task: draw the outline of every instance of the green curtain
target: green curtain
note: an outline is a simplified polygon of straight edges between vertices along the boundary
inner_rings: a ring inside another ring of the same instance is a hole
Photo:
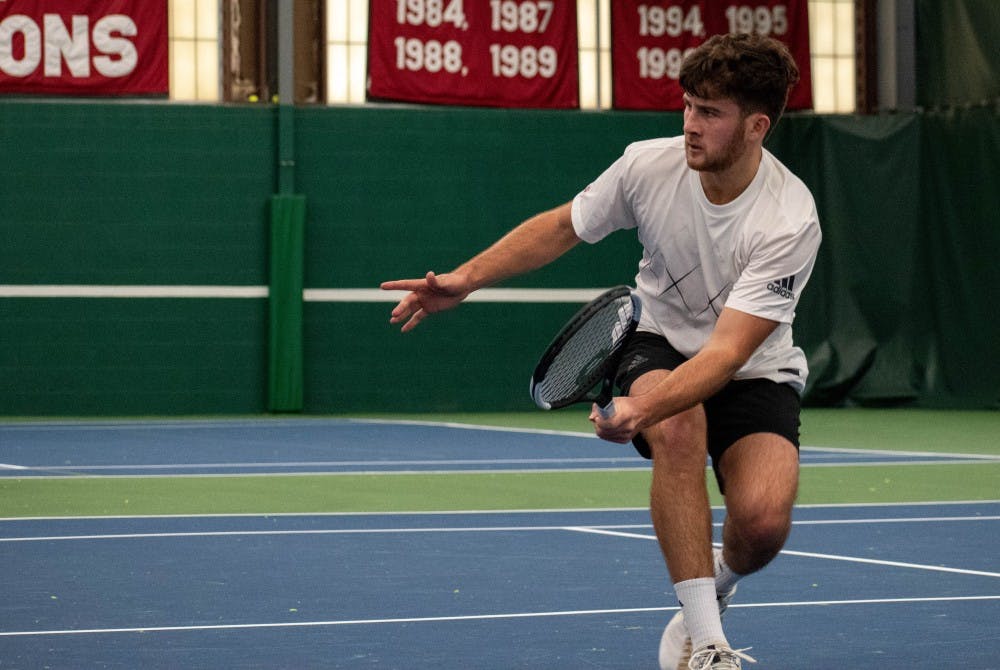
[[[925,159],[922,163],[920,237],[924,241],[921,261],[915,269],[928,311],[925,332],[931,334],[923,343],[925,394],[930,403],[953,404],[955,398],[973,404],[1000,407],[1000,316],[996,315],[1000,293],[1000,263],[996,257],[1000,249],[1000,113],[983,107],[929,114],[923,118],[923,142]]]
[[[1000,3],[995,0],[918,0],[916,7],[917,49],[917,104],[927,108],[952,105],[995,103],[1000,94]]]

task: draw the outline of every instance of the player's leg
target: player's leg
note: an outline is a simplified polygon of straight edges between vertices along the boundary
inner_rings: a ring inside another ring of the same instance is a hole
[[[798,483],[798,435],[800,402],[798,394],[789,386],[760,379],[732,382],[704,404],[708,428],[708,445],[719,486],[725,497],[727,516],[723,531],[723,549],[715,555],[715,585],[721,616],[733,596],[739,579],[766,566],[782,548],[791,527],[791,516]],[[731,649],[698,648],[696,643],[690,659],[690,667],[713,667],[722,658],[733,667],[740,667],[739,659],[749,657]],[[661,659],[666,650],[668,662],[676,657],[684,629],[673,620],[665,630],[661,643]]]
[[[750,659],[745,654],[732,650],[723,637],[721,642],[706,639],[699,630],[708,621],[721,632],[721,616],[735,592],[736,582],[741,578],[764,567],[777,555],[788,536],[798,480],[798,454],[794,445],[783,437],[769,433],[757,433],[738,439],[719,460],[720,482],[724,481],[727,515],[723,531],[723,550],[716,556],[713,579],[707,581],[714,599],[702,605],[709,610],[692,612],[686,605],[668,624],[660,641],[660,663],[663,670],[686,670],[690,667],[713,667],[720,662],[726,667],[740,667],[738,659]],[[675,587],[680,595],[683,582]]]
[[[651,518],[673,583],[712,575],[711,541],[712,536],[711,515],[705,478],[705,466],[707,457],[705,415],[700,405],[644,430],[643,436],[650,447],[653,463],[650,503]],[[640,393],[654,386],[669,373],[665,371],[653,371],[643,376],[633,384],[631,393]]]
[[[724,640],[714,589],[711,515],[705,478],[706,448],[706,416],[703,408],[699,406],[645,429],[633,442],[638,452],[653,461],[653,477],[650,494],[651,518],[675,589],[697,637],[709,640]],[[631,396],[645,393],[666,378],[672,369],[687,359],[660,336],[640,331],[630,340],[619,368],[618,385]],[[682,613],[678,613],[667,628],[678,634],[664,637],[676,642],[676,649],[667,649],[667,656],[675,659],[668,667],[687,667],[686,654],[690,653],[690,640]]]
[[[660,658],[665,668],[686,668],[692,646],[716,645],[727,648],[716,598],[712,546],[712,522],[705,475],[707,454],[705,413],[701,405],[645,429],[642,437],[654,461],[650,497],[651,516],[656,534],[682,610],[671,622],[672,633],[663,635],[668,647],[661,644]],[[643,375],[631,385],[630,393],[639,394],[649,390],[670,374],[664,370],[654,370]]]
[[[737,575],[746,575],[762,569],[776,556],[784,544],[791,529],[792,511],[798,484],[798,450],[787,438],[772,433],[756,433],[742,438],[726,451],[719,463],[719,470],[725,483],[725,499],[727,514],[723,530],[723,560]]]
[[[725,497],[727,515],[723,531],[723,561],[736,575],[746,575],[761,569],[777,555],[788,536],[798,483],[798,453],[800,397],[792,387],[763,379],[732,381],[705,404],[709,425],[708,442],[718,483]]]
[[[716,553],[713,586],[718,599],[718,608],[720,619],[734,594],[739,579],[766,566],[778,553],[786,540],[791,527],[791,514],[798,483],[798,453],[796,447],[784,437],[770,433],[757,433],[740,438],[717,459],[720,487],[724,484],[727,515],[723,530],[723,550]],[[686,609],[670,621],[661,638],[660,663],[663,670],[686,670],[690,667],[709,668],[721,663],[726,667],[741,667],[737,659],[750,659],[746,655],[727,647],[700,647]]]
[[[743,576],[760,569],[770,562],[783,545],[791,526],[791,513],[798,482],[798,455],[799,397],[790,387],[765,380],[733,381],[704,404],[709,447],[720,488],[725,495],[727,519],[723,534],[723,551],[716,552],[714,564],[714,593],[720,618],[734,594],[737,581]],[[698,656],[700,642],[696,634],[696,624],[683,610],[665,629],[660,648],[661,667],[685,669],[688,655]],[[705,651],[706,658],[711,656],[712,651]]]

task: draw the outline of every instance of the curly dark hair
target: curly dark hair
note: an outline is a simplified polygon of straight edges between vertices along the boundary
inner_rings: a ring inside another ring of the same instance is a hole
[[[744,114],[763,112],[770,118],[772,128],[776,124],[786,105],[789,91],[799,79],[799,70],[787,47],[775,39],[754,34],[727,34],[713,36],[689,54],[682,64],[679,80],[683,91],[700,98],[730,98],[738,104]]]

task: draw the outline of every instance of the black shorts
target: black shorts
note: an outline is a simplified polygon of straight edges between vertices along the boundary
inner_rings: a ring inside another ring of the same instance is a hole
[[[703,403],[707,421],[707,444],[714,471],[721,490],[724,485],[717,465],[723,453],[739,439],[751,434],[764,432],[777,434],[788,439],[798,450],[801,400],[797,391],[790,385],[765,379],[731,380],[718,392]],[[633,382],[645,373],[655,370],[673,370],[687,359],[662,336],[646,332],[637,332],[627,343],[617,372],[616,383],[623,395],[627,395]],[[636,449],[644,458],[651,458],[651,449],[640,434],[632,441]]]

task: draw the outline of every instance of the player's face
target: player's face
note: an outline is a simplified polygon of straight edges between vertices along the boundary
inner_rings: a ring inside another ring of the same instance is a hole
[[[686,157],[689,167],[695,170],[709,172],[721,172],[733,166],[747,151],[749,147],[747,139],[746,118],[735,101],[728,99],[716,99],[700,98],[684,93],[684,128]]]

